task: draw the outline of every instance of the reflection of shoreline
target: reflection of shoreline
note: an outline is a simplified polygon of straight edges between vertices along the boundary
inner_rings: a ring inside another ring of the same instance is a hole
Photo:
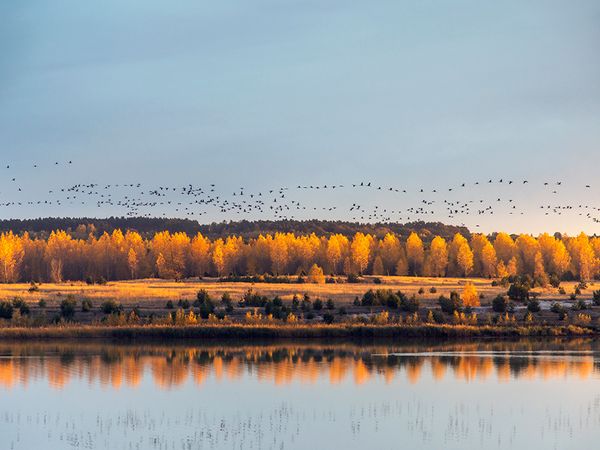
[[[326,379],[331,385],[349,381],[359,384],[382,378],[387,384],[396,378],[417,384],[425,374],[437,382],[451,376],[458,381],[484,380],[494,376],[500,381],[515,379],[537,379],[544,380],[568,377],[588,378],[600,371],[600,363],[593,358],[597,345],[594,341],[577,339],[569,341],[529,342],[477,342],[429,346],[409,345],[381,346],[357,346],[350,344],[336,346],[300,344],[256,346],[162,346],[158,345],[114,346],[97,343],[73,346],[67,343],[51,344],[9,344],[0,347],[0,387],[10,388],[43,379],[55,388],[62,389],[73,379],[116,389],[123,386],[136,387],[147,373],[157,387],[166,389],[179,387],[191,379],[198,387],[211,378],[217,381],[250,377],[262,382],[285,384],[294,382],[311,383]]]

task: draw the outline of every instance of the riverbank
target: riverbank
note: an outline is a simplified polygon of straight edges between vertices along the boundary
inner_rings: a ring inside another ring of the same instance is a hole
[[[280,339],[346,339],[409,338],[413,339],[492,338],[583,336],[595,336],[600,334],[598,329],[591,327],[582,327],[574,325],[554,326],[547,325],[515,326],[508,325],[502,326],[485,325],[481,326],[438,324],[400,325],[351,325],[341,324],[304,326],[300,325],[260,325],[229,324],[219,325],[170,326],[162,325],[128,326],[51,326],[35,328],[8,327],[0,329],[0,340],[90,339],[105,339],[121,341],[150,339],[148,340],[245,339],[275,340]]]

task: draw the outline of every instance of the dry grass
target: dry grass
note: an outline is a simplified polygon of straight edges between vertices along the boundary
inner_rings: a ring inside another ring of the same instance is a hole
[[[452,291],[462,292],[465,282],[473,282],[479,293],[485,295],[481,305],[488,305],[496,295],[506,293],[505,287],[491,285],[491,280],[476,278],[381,277],[383,284],[374,284],[371,276],[361,283],[321,284],[299,284],[295,283],[283,284],[220,282],[214,279],[178,282],[154,279],[144,280],[111,282],[105,285],[89,285],[79,282],[57,284],[49,283],[40,285],[38,291],[29,292],[29,284],[8,284],[0,285],[0,300],[8,300],[20,295],[29,304],[34,305],[41,299],[45,299],[50,307],[56,307],[66,295],[71,294],[79,298],[90,298],[96,305],[107,299],[113,299],[127,307],[137,305],[147,308],[162,308],[167,300],[177,301],[181,299],[194,300],[199,289],[206,289],[213,297],[218,298],[225,292],[230,293],[234,300],[238,300],[249,288],[269,297],[277,295],[290,301],[295,293],[300,296],[306,293],[312,297],[324,299],[331,298],[340,306],[351,303],[357,295],[359,299],[368,289],[384,289],[401,290],[409,295],[416,294],[421,301],[422,306],[435,306],[438,298],[441,294],[448,295]],[[561,285],[567,293],[561,296],[555,288],[536,289],[540,294],[540,300],[568,300],[577,283],[564,281]],[[589,282],[587,289],[582,291],[579,297],[587,300],[591,299],[593,290],[600,288]],[[424,289],[424,294],[417,294],[420,288]],[[437,288],[435,293],[429,292],[432,287]]]
[[[594,330],[575,326],[481,326],[434,324],[406,325],[301,325],[295,326],[283,324],[267,325],[222,324],[216,325],[182,326],[125,326],[121,327],[76,325],[35,328],[0,328],[0,339],[108,339],[121,340],[144,339],[323,339],[337,338],[342,339],[409,338],[514,338],[528,336],[583,336],[596,334]]]

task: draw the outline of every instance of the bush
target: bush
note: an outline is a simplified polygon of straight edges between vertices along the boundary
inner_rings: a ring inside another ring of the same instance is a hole
[[[13,307],[12,303],[6,301],[2,301],[1,303],[0,301],[0,318],[7,319],[11,319],[13,315]]]
[[[418,291],[419,296],[420,295],[422,295],[426,292],[425,291],[423,287],[420,287]]]
[[[221,298],[221,302],[224,307],[225,307],[225,311],[230,314],[234,310],[233,301],[229,293],[225,292],[222,296]]]
[[[77,303],[75,299],[72,295],[68,295],[60,304],[60,313],[63,318],[68,319],[72,319],[75,315]]]
[[[16,297],[12,300],[13,308],[18,309],[21,315],[29,315],[30,311],[29,307],[21,297]]]
[[[268,300],[267,296],[262,296],[257,293],[255,293],[252,289],[248,289],[248,290],[244,295],[240,301],[238,306],[245,307],[264,307]],[[210,298],[208,296],[208,302],[211,303]],[[196,302],[200,304],[202,303]]]
[[[522,283],[514,283],[510,285],[507,294],[510,300],[516,300],[525,301],[529,300],[529,293],[530,289],[528,284]]]
[[[323,302],[318,298],[313,302],[313,306],[314,310],[322,310],[323,306]]]
[[[415,295],[414,295],[407,299],[405,295],[401,300],[401,304],[400,306],[403,311],[410,312],[412,313],[417,312],[420,306],[419,300],[417,299]]]
[[[183,309],[186,310],[190,308],[190,304],[188,300],[186,299],[180,299],[178,302],[178,306]]]
[[[300,302],[297,295],[294,295],[292,301],[292,310],[296,311],[299,307],[300,306]]]
[[[174,309],[174,305],[172,300],[170,300],[166,302],[165,308],[168,309]]]
[[[323,315],[323,321],[327,324],[332,324],[334,321],[334,315],[328,312]]]
[[[211,297],[205,289],[198,290],[196,302],[195,300],[194,305],[195,306],[199,306],[203,303],[208,301],[209,302],[211,301]]]
[[[111,299],[104,302],[103,302],[101,306],[101,310],[104,314],[109,315],[114,313],[118,313],[122,311],[122,306],[115,301]]]
[[[373,278],[373,283],[376,284],[382,284],[382,282],[381,278],[377,277]]]
[[[429,290],[429,292],[433,294],[437,293],[437,291],[436,287],[431,287]]]
[[[214,313],[215,307],[210,296],[206,290],[202,289],[203,290],[198,291],[196,301],[194,302],[194,306],[199,307],[199,314],[202,319],[208,319],[210,315]],[[252,291],[249,290],[245,295],[252,295]]]
[[[334,301],[330,298],[326,301],[326,308],[329,310],[333,310],[335,309],[335,305]]]
[[[571,293],[569,297],[571,301],[572,299],[573,301],[577,299],[577,297],[576,293],[572,293],[572,295]]]
[[[494,287],[498,286],[498,284],[499,284],[497,280],[493,280],[491,283],[491,286]]]
[[[199,308],[199,314],[202,319],[208,319],[211,314],[213,314],[214,310],[214,305],[209,301],[202,303]]]
[[[446,297],[442,295],[438,298],[438,302],[443,312],[449,314],[453,314],[455,311],[460,312],[462,309],[462,302],[459,296],[456,292],[451,292],[450,298]]]
[[[549,278],[549,284],[554,288],[555,288],[559,289],[561,280],[560,279],[556,274],[552,274]]]
[[[399,309],[402,302],[402,301],[401,297],[395,294],[391,294],[387,299],[386,302],[386,306],[391,309]]]
[[[283,303],[280,297],[277,296],[270,300],[265,304],[265,315],[272,315],[276,319],[284,320],[290,313],[289,308],[283,305]]]
[[[371,289],[364,294],[360,303],[363,306],[367,306],[382,305],[394,309],[402,308],[406,304],[408,300],[405,294],[400,291],[395,292],[395,293],[388,289],[386,290],[380,290],[374,291]]]
[[[361,300],[361,305],[364,306],[372,306],[376,303],[377,299],[377,297],[375,293],[372,289],[369,289],[363,296]]]
[[[89,299],[82,299],[82,303],[81,308],[82,312],[88,312],[92,310],[93,304],[92,306],[92,301]]]
[[[576,303],[572,305],[572,309],[577,311],[584,310],[588,309],[588,305],[586,303],[583,299],[579,299]]]
[[[35,292],[39,291],[39,288],[37,284],[33,281],[31,281],[30,285],[30,289],[29,287],[28,292],[32,293]]]
[[[558,314],[565,311],[565,310],[564,306],[557,302],[553,302],[551,306],[550,311]]]
[[[559,287],[558,289],[558,293],[561,295],[566,295],[566,292],[564,288],[563,287]]]
[[[594,305],[599,306],[600,306],[600,290],[596,290],[594,291],[593,292],[593,301]]]
[[[40,299],[38,302],[38,307],[42,309],[46,308],[47,304],[45,299]]]
[[[312,308],[312,303],[308,297],[307,296],[302,300],[300,308],[304,311],[310,311]]]
[[[340,307],[338,310],[338,314],[341,315],[346,315],[347,313],[347,311],[345,307]]]
[[[507,311],[508,305],[508,301],[505,296],[501,295],[497,295],[492,301],[492,307],[493,311],[500,313],[505,312]]]
[[[347,282],[350,283],[360,283],[360,281],[361,281],[359,276],[355,274],[348,274],[347,277]]]
[[[441,311],[437,310],[433,310],[432,315],[435,322],[440,324],[445,322],[445,318],[443,313]]]
[[[528,311],[532,313],[536,313],[540,311],[541,310],[539,302],[537,299],[533,299],[528,302],[527,307]]]

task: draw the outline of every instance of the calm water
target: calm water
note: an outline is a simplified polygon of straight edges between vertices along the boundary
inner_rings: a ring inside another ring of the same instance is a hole
[[[293,344],[256,346],[184,346],[121,346],[98,344],[0,344],[0,449],[322,449],[419,448],[434,449],[596,449],[600,440],[600,344],[587,340],[507,343],[477,343],[458,345],[378,345],[374,346]]]

